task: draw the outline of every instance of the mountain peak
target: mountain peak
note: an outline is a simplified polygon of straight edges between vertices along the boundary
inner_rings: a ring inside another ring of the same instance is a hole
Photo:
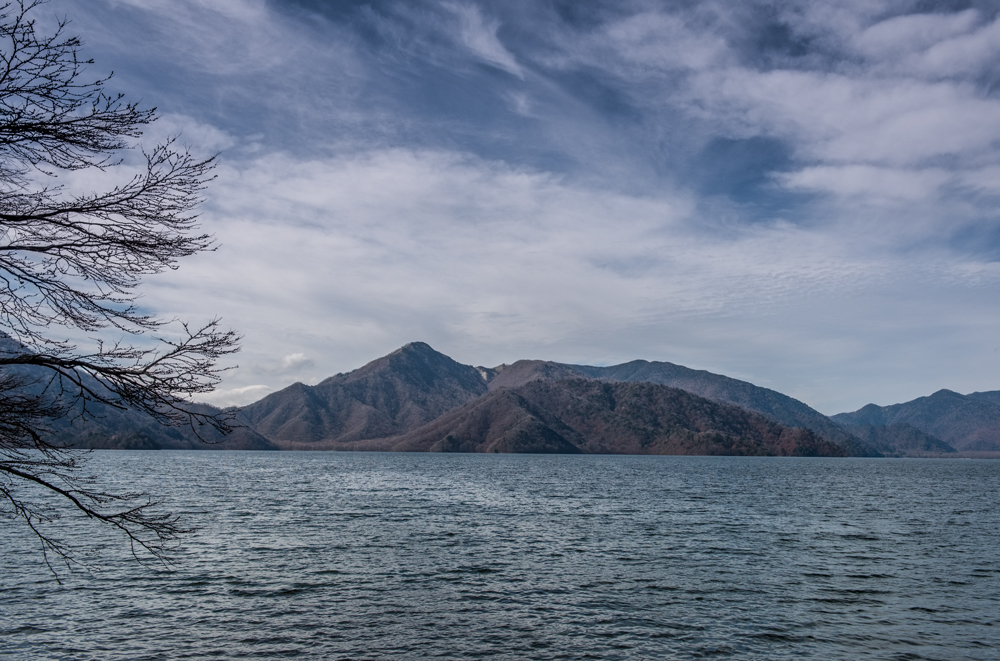
[[[412,342],[349,373],[330,377],[315,386],[290,387],[269,395],[263,399],[242,409],[241,416],[255,428],[285,447],[296,447],[303,443],[315,448],[321,445],[344,448],[370,439],[387,438],[420,426],[449,410],[463,405],[485,393],[487,385],[477,368],[459,363],[422,342]]]
[[[393,353],[413,352],[426,353],[439,353],[426,343],[419,341],[413,341],[415,342],[410,342],[404,345]]]
[[[963,398],[966,397],[954,391],[947,389],[940,389],[928,397],[933,398]]]

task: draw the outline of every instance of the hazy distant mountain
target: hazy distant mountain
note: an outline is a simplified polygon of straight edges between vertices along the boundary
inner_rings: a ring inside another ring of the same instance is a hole
[[[183,449],[202,450],[279,450],[277,446],[260,434],[245,426],[235,428],[229,435],[224,435],[208,425],[196,426],[197,431],[188,426],[166,426],[159,423],[146,414],[131,410],[121,410],[104,404],[87,404],[94,416],[84,420],[66,417],[52,421],[53,439],[58,443],[84,449],[173,450]],[[213,414],[223,413],[218,409],[205,404],[190,404],[192,410]]]
[[[48,433],[45,437],[55,444],[85,449],[177,449],[236,450],[278,450],[276,446],[255,431],[247,428],[238,428],[228,435],[223,435],[208,425],[170,427],[160,424],[144,413],[132,410],[124,410],[98,402],[91,401],[86,404],[87,416],[80,416],[79,401],[69,408],[66,415],[47,421]],[[58,400],[61,396],[50,382],[53,373],[42,367],[27,365],[5,366],[5,372],[19,374],[29,379],[27,391],[36,394],[47,393]],[[0,334],[0,352],[12,355],[21,354],[29,350],[9,336]],[[221,410],[206,404],[186,404],[191,410],[211,414],[221,414]],[[99,380],[85,375],[84,381],[96,391],[100,391]]]
[[[245,407],[240,411],[240,419],[281,447],[289,449],[332,447],[342,444],[394,436],[410,431],[487,392],[486,378],[474,367],[460,364],[423,343],[415,342],[349,373],[332,376],[314,387],[297,383]]]
[[[840,425],[855,425],[888,426],[897,423],[905,423],[940,440],[961,451],[1000,451],[1000,392],[987,392],[964,395],[948,390],[941,390],[931,395],[915,399],[909,402],[882,407],[870,404],[854,412],[837,414],[831,418]]]
[[[847,456],[846,450],[806,429],[791,429],[765,417],[731,405],[720,404],[679,389],[648,383],[608,382],[577,378],[565,380],[537,379],[512,388],[501,387],[394,441],[391,449],[414,451],[628,454],[767,455],[790,456]]]

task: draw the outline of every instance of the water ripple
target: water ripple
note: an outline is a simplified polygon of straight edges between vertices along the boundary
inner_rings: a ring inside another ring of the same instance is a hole
[[[99,452],[91,462],[120,487],[150,489],[198,529],[172,570],[132,563],[117,540],[96,538],[105,567],[99,573],[69,573],[62,587],[49,580],[29,536],[8,525],[0,572],[0,659],[373,659],[377,658],[504,659],[1000,659],[1000,461],[650,457],[575,457],[295,453]],[[70,532],[83,523],[66,519]]]

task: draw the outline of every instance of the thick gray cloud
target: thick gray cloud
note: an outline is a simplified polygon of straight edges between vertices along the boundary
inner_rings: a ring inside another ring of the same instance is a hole
[[[1000,21],[993,3],[855,2],[323,2],[96,0],[86,6],[54,0],[42,12],[68,14],[98,72],[115,69],[114,87],[164,112],[148,141],[178,132],[195,151],[222,151],[219,178],[210,189],[203,220],[223,246],[147,283],[145,303],[165,315],[203,318],[219,314],[246,334],[246,350],[214,402],[243,403],[298,379],[313,383],[419,338],[462,361],[494,364],[527,356],[603,364],[640,357],[667,360],[737,376],[789,393],[827,412],[901,401],[945,387],[965,391],[1000,388],[998,326],[1000,165]]]

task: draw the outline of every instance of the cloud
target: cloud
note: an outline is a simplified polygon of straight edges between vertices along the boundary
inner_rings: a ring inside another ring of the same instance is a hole
[[[311,149],[345,141],[352,128],[377,126],[381,119],[379,111],[358,108],[356,96],[370,74],[369,65],[356,58],[355,40],[344,28],[315,13],[301,13],[260,0],[228,0],[216,3],[199,0],[162,1],[110,0],[94,3],[83,13],[72,3],[56,0],[45,8],[73,18],[69,31],[85,35],[85,51],[96,59],[88,72],[116,71],[108,88],[112,91],[129,90],[129,97],[147,107],[156,105],[164,115],[162,125],[186,116],[196,125],[211,126],[236,140],[256,135],[255,143],[281,143],[285,148]],[[325,133],[337,125],[341,131],[316,140],[321,126]]]
[[[298,352],[286,355],[277,360],[265,360],[255,364],[250,371],[259,375],[265,375],[270,379],[279,378],[286,381],[307,372],[316,366],[316,362],[304,353]],[[305,380],[310,380],[307,376]]]
[[[608,47],[619,57],[644,69],[661,70],[703,70],[718,66],[732,61],[732,54],[721,35],[696,31],[691,28],[683,16],[652,12],[642,12],[613,23],[591,44],[600,51]]]
[[[233,406],[244,406],[258,400],[271,392],[272,388],[266,385],[251,385],[229,389],[217,389],[211,392],[198,395],[197,401],[221,408],[225,408]]]
[[[947,41],[968,33],[978,24],[978,13],[974,8],[952,14],[940,13],[924,13],[895,16],[869,26],[856,35],[854,42],[856,49],[874,59],[898,58],[916,52],[924,52]]]
[[[666,12],[629,16],[606,25],[583,40],[581,46],[563,45],[576,56],[559,60],[560,67],[599,67],[644,94],[659,80],[666,94],[647,97],[705,124],[726,137],[779,136],[792,141],[796,155],[805,161],[916,164],[938,157],[976,155],[990,149],[1000,137],[1000,103],[977,87],[975,76],[983,66],[995,64],[1000,45],[991,35],[1000,33],[1000,22],[972,31],[978,15],[972,10],[957,15],[904,16],[875,24],[854,37],[858,45],[842,44],[838,59],[795,62],[794,66],[760,68],[726,43],[718,27]],[[956,66],[945,72],[957,78],[922,80],[912,74],[934,70],[929,62],[913,63],[909,70],[897,71],[895,63],[908,52],[928,53],[945,47],[963,52],[969,66]],[[844,64],[858,50],[867,58],[859,68]],[[967,49],[956,45],[964,39]]]
[[[857,52],[861,53],[879,73],[901,75],[930,80],[944,80],[952,78],[973,78],[992,71],[1000,51],[1000,18],[984,24],[981,14],[973,8],[955,13],[927,13],[896,16],[870,26],[854,38],[853,45]]]
[[[847,197],[864,198],[870,203],[883,199],[918,202],[936,197],[939,189],[954,178],[948,171],[938,168],[915,170],[906,170],[860,165],[844,166],[820,166],[802,169],[790,174],[777,176],[783,186],[795,189],[825,192]]]
[[[976,191],[996,195],[1000,194],[1000,165],[994,165],[961,173],[960,180],[963,185]]]
[[[286,371],[295,370],[314,362],[302,353],[295,353],[284,356],[281,361],[281,368]]]
[[[460,25],[460,40],[471,51],[486,61],[520,78],[524,79],[524,73],[514,57],[503,45],[498,38],[496,33],[500,25],[499,21],[485,19],[479,7],[470,4],[444,3],[443,6],[450,10],[458,17]]]
[[[969,186],[984,192],[990,188],[987,173],[1000,164],[1000,101],[990,92],[1000,23],[976,11],[914,13],[903,3],[758,3],[711,2],[689,9],[661,8],[609,13],[606,20],[557,32],[558,48],[543,61],[559,71],[600,71],[602,83],[620,91],[646,126],[635,134],[663,147],[660,172],[709,196],[727,195],[741,210],[702,200],[705,214],[743,214],[743,222],[754,222],[785,208],[784,219],[806,224],[825,223],[849,215],[878,217],[880,225],[903,227],[899,250],[911,249],[913,218],[918,216],[926,239],[933,242],[992,216],[992,202],[968,197]],[[773,153],[730,163],[714,148],[721,144],[766,147]]]
[[[759,73],[726,71],[699,81],[698,96],[712,101],[721,120],[750,131],[787,137],[796,145],[796,153],[803,159],[825,162],[914,165],[936,158],[955,156],[976,156],[1000,138],[1000,101],[982,97],[967,86],[906,81],[862,80],[836,74],[787,71]]]

